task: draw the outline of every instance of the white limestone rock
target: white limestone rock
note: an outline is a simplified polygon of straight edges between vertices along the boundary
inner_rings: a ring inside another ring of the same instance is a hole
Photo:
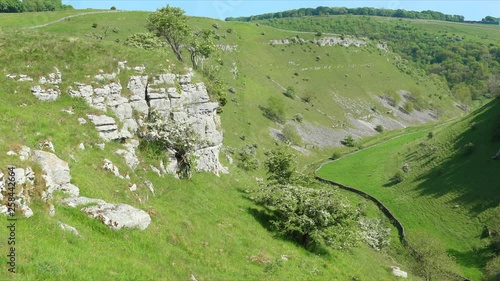
[[[137,228],[141,230],[145,230],[149,225],[151,223],[151,219],[148,213],[142,210],[138,209],[126,204],[115,204],[105,203],[94,206],[86,207],[82,209],[83,212],[88,214],[91,218],[96,218],[112,229],[117,230],[124,228]]]
[[[40,142],[39,141],[38,147],[39,145],[39,149],[44,150],[42,149],[47,149],[51,151],[51,152],[55,152],[55,148],[52,142],[48,141],[49,140],[45,140]]]
[[[78,121],[80,125],[83,125],[87,123],[87,120],[83,118],[78,118]]]
[[[89,198],[81,196],[77,196],[79,197],[75,197],[65,198],[59,201],[60,204],[70,207],[74,208],[82,205],[95,204],[103,204],[107,203],[103,200],[99,199]]]
[[[60,93],[59,89],[50,88],[48,89],[43,89],[40,85],[36,85],[31,88],[31,90],[32,94],[40,100],[46,102],[54,101],[58,99],[60,95]]]
[[[59,190],[68,194],[75,197],[79,195],[79,188],[70,183],[71,179],[69,166],[68,163],[60,159],[52,153],[47,152],[39,150],[34,150],[33,153],[32,160],[40,165],[42,169],[43,173],[42,177],[45,179],[47,190],[43,192],[42,199],[46,200],[51,200],[53,192]]]
[[[154,186],[153,186],[152,182],[148,181],[150,180],[145,180],[144,183],[146,185],[153,195],[155,194]]]
[[[80,236],[80,235],[77,229],[74,227],[61,222],[59,222],[59,224],[62,230],[70,232],[76,236]]]
[[[392,272],[394,276],[399,277],[406,279],[408,276],[407,272],[400,270],[400,268],[396,266],[391,266]]]
[[[114,165],[109,159],[104,159],[104,162],[103,169],[107,170],[112,172],[115,176],[123,179],[123,176],[120,175],[119,168]]]
[[[139,159],[138,159],[136,154],[135,149],[139,145],[139,141],[138,141],[134,139],[131,139],[125,144],[126,150],[122,149],[117,150],[115,153],[123,157],[124,157],[126,164],[133,170],[135,170],[140,163]]]
[[[31,148],[30,148],[26,146],[22,146],[21,149],[18,154],[21,161],[25,161],[29,159],[31,155]]]

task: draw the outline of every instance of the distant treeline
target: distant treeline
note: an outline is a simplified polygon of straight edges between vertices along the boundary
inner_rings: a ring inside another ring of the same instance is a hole
[[[340,15],[364,15],[371,16],[394,17],[398,18],[421,19],[437,20],[455,22],[464,22],[464,16],[460,15],[450,15],[435,11],[428,10],[420,12],[416,11],[409,11],[402,9],[392,10],[394,9],[384,9],[365,7],[357,8],[335,7],[330,7],[320,6],[316,8],[303,8],[273,13],[269,13],[247,17],[229,17],[224,20],[229,21],[247,21],[264,20],[276,18],[285,18],[292,17],[313,16]],[[498,23],[499,19],[489,16],[478,23]]]
[[[16,0],[0,0],[0,13],[10,13],[33,12],[51,11],[66,10],[70,10],[74,8],[70,5],[62,4],[62,0],[22,0],[24,1]]]

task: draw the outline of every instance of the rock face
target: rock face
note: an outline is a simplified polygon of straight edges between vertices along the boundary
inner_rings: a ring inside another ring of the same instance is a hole
[[[42,199],[47,200],[52,199],[52,195],[55,191],[59,190],[67,193],[72,196],[79,196],[79,188],[74,185],[70,183],[71,179],[69,166],[68,163],[60,159],[55,155],[51,153],[39,150],[33,150],[32,160],[40,165],[44,174],[41,176],[45,179],[47,190],[43,192]]]
[[[147,228],[151,222],[149,214],[142,210],[137,209],[129,205],[123,204],[115,204],[105,203],[94,206],[86,207],[81,210],[86,213],[91,217],[96,218],[111,228],[117,230],[124,228],[136,228],[143,230]]]
[[[101,137],[107,141],[132,138],[147,115],[153,111],[158,112],[162,118],[169,119],[175,122],[190,124],[201,139],[203,144],[195,148],[194,154],[197,159],[196,169],[211,172],[216,174],[228,172],[219,162],[219,152],[222,145],[223,134],[220,130],[220,119],[216,112],[219,104],[210,101],[207,91],[203,83],[191,84],[191,78],[194,74],[190,72],[183,75],[169,73],[161,74],[151,77],[140,75],[130,77],[127,86],[127,90],[130,94],[128,98],[122,97],[122,87],[116,83],[111,83],[95,88],[90,85],[75,83],[75,88],[69,89],[69,94],[74,97],[83,97],[92,107],[104,111],[110,108],[124,126],[120,129],[116,120],[108,115],[88,115],[89,119],[96,127]],[[135,170],[139,161],[135,156],[135,148],[127,147],[127,150],[116,151],[125,158],[128,166]],[[166,152],[169,160],[167,171],[174,174],[178,163],[174,153]]]
[[[221,126],[220,119],[216,112],[218,104],[210,101],[207,91],[203,83],[191,84],[189,77],[184,76],[180,76],[179,81],[181,85],[181,90],[179,93],[175,87],[163,88],[157,88],[152,85],[148,85],[146,98],[149,100],[150,110],[154,110],[160,113],[163,117],[178,123],[188,123],[200,137],[204,144],[195,148],[194,154],[197,158],[197,164],[196,169],[211,172],[216,174],[228,172],[219,162],[219,154],[222,144],[223,136],[222,132],[217,129]],[[177,158],[171,157],[173,153],[167,153],[169,156],[169,166],[177,165]]]
[[[352,38],[331,37],[325,37],[321,38],[315,38],[315,39],[311,41],[319,46],[336,46],[338,45],[346,47],[353,45],[357,47],[364,46],[367,44],[366,41],[358,39]]]

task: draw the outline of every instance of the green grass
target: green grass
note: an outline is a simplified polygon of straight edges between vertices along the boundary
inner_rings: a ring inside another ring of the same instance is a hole
[[[105,151],[91,146],[101,142],[92,124],[78,125],[77,118],[95,111],[80,100],[71,99],[67,93],[73,82],[90,83],[99,70],[109,73],[116,71],[118,61],[127,60],[129,66],[146,65],[146,76],[168,71],[181,72],[190,62],[178,63],[170,50],[147,51],[125,47],[122,43],[131,34],[144,31],[148,12],[129,12],[94,14],[75,17],[35,30],[16,30],[21,27],[48,23],[63,17],[88,11],[78,10],[68,12],[10,15],[0,15],[0,70],[0,154],[25,144],[35,149],[39,141],[47,139],[54,143],[58,157],[69,162],[73,183],[80,187],[82,196],[100,198],[113,203],[126,203],[150,212],[153,222],[144,232],[127,230],[113,231],[75,210],[59,206],[55,217],[49,217],[42,202],[34,201],[34,218],[18,221],[18,280],[95,280],[107,276],[112,280],[187,280],[192,274],[199,280],[350,280],[353,276],[365,280],[397,280],[391,275],[389,266],[397,264],[410,273],[410,280],[420,280],[411,273],[411,261],[397,240],[397,233],[393,230],[393,246],[379,253],[364,245],[347,252],[312,253],[272,232],[254,204],[245,198],[244,190],[256,188],[255,177],[266,177],[264,168],[248,173],[230,165],[231,174],[218,177],[208,174],[196,174],[190,181],[179,181],[171,177],[159,178],[154,173],[145,171],[150,163],[159,164],[138,151],[139,156],[144,162],[134,174],[114,151],[123,146],[118,143],[107,143]],[[417,81],[411,75],[401,72],[394,64],[394,56],[380,52],[372,46],[364,48],[321,47],[311,44],[272,47],[268,40],[287,38],[295,34],[249,23],[225,22],[204,18],[189,18],[193,28],[210,28],[215,21],[222,26],[215,32],[227,35],[216,44],[238,45],[236,53],[221,54],[223,61],[219,75],[236,93],[228,93],[228,102],[221,115],[225,147],[239,148],[257,143],[257,156],[261,163],[265,159],[264,152],[276,146],[268,128],[278,126],[264,117],[260,108],[270,96],[277,96],[285,105],[286,120],[300,112],[306,121],[318,126],[330,127],[334,122],[343,122],[347,113],[358,117],[368,114],[375,97],[387,91],[415,89],[424,93],[433,93],[429,99],[443,106],[451,117],[458,114],[446,92],[431,80]],[[4,77],[6,73],[26,74],[36,79],[51,72],[55,66],[63,73],[62,98],[52,103],[41,103],[31,95],[30,88],[36,82],[18,82]],[[105,157],[119,167],[122,174],[129,172],[132,182],[138,183],[140,200],[150,199],[142,204],[128,190],[128,182],[115,177],[101,169]],[[329,156],[334,148],[311,150],[311,156],[296,154],[300,169]],[[286,98],[280,85],[284,87],[293,86],[299,98],[313,92],[311,104]],[[352,194],[341,192],[355,204],[365,204],[370,217],[382,217],[376,207]],[[360,142],[367,146],[414,129],[385,133]],[[80,230],[80,239],[65,233],[57,226],[59,220]],[[0,168],[14,163],[21,167],[35,164],[4,156],[0,158]],[[129,76],[138,74],[132,70],[121,72],[117,80],[125,90]],[[155,184],[157,195],[153,197],[141,183],[145,177]],[[359,108],[340,107],[333,94],[349,102],[359,104]],[[109,26],[105,40],[99,41],[86,36],[92,32],[102,35]],[[235,79],[229,71],[235,62],[240,75]],[[75,114],[69,115],[61,110],[72,106]],[[197,82],[207,80],[198,72],[194,78]],[[84,152],[75,148],[82,142],[88,147]],[[314,34],[300,34],[304,39],[312,39]],[[331,66],[317,71],[301,69]],[[0,279],[11,278],[2,269]],[[288,255],[289,261],[281,261],[281,255]],[[5,237],[6,228],[1,228],[0,236]],[[6,245],[1,243],[0,250],[6,252]],[[34,166],[40,182],[40,169]],[[227,163],[221,153],[221,162]]]
[[[81,14],[85,13],[101,11],[102,10],[88,9],[86,10],[70,10],[64,11],[42,12],[18,13],[0,13],[0,27],[7,29],[16,29],[33,26],[40,25],[52,22],[60,19],[64,17],[72,16]]]
[[[317,172],[319,176],[362,190],[382,201],[404,225],[411,239],[413,233],[425,232],[442,240],[445,244],[449,253],[455,256],[465,275],[473,279],[480,279],[481,269],[485,261],[484,251],[485,241],[479,240],[485,220],[500,202],[496,182],[496,172],[499,164],[489,158],[497,152],[499,144],[491,140],[492,134],[498,131],[499,116],[498,111],[500,103],[493,101],[468,117],[445,127],[408,134],[354,154],[340,160],[329,163]],[[405,163],[409,164],[410,170],[405,180],[397,185],[391,178]],[[463,146],[471,141],[478,148],[469,155],[464,155]],[[433,139],[426,139],[429,131],[435,132]],[[472,122],[476,122],[476,130],[469,127]]]
[[[193,274],[199,280],[349,280],[354,276],[362,279],[393,280],[389,267],[395,263],[393,257],[399,246],[379,253],[364,245],[347,252],[326,251],[320,254],[310,252],[270,231],[266,221],[242,190],[256,188],[255,176],[265,177],[262,169],[250,174],[231,166],[231,174],[218,177],[205,173],[196,174],[190,181],[180,181],[170,177],[160,178],[146,169],[148,163],[159,164],[138,151],[139,157],[145,161],[134,174],[114,152],[123,145],[110,141],[102,151],[94,145],[101,142],[92,124],[78,125],[77,118],[96,111],[80,100],[69,98],[68,89],[75,82],[92,83],[92,77],[101,69],[107,73],[116,71],[117,61],[127,60],[130,66],[145,65],[149,75],[163,71],[179,71],[189,64],[175,63],[171,52],[132,49],[115,42],[135,32],[144,32],[145,13],[124,12],[75,17],[41,29],[17,31],[5,27],[1,36],[0,62],[2,73],[26,74],[34,78],[35,82],[17,82],[0,75],[0,151],[14,150],[23,144],[36,149],[39,141],[47,139],[54,143],[57,156],[69,163],[73,183],[79,187],[83,196],[103,199],[112,203],[126,203],[151,213],[153,223],[143,232],[133,230],[113,231],[77,210],[56,205],[56,216],[47,215],[47,206],[38,199],[31,202],[35,215],[29,219],[18,220],[16,252],[18,256],[18,275],[10,276],[2,266],[0,279],[27,280],[95,280],[107,275],[110,280],[186,280]],[[223,28],[233,27],[235,31],[223,42],[241,45],[242,53],[226,55],[226,67],[237,60],[241,75],[233,82],[229,72],[221,72],[221,76],[237,88],[236,102],[230,102],[222,114],[226,145],[238,148],[247,143],[257,143],[261,161],[265,149],[275,146],[267,128],[275,125],[263,116],[258,107],[271,95],[283,96],[278,86],[266,78],[260,69],[266,58],[280,64],[289,57],[273,58],[280,52],[267,44],[268,39],[285,36],[285,33],[270,34],[264,38],[255,26],[222,23]],[[63,73],[62,97],[54,103],[41,103],[30,92],[40,76],[53,72],[55,66]],[[128,190],[128,182],[117,178],[102,169],[103,158],[111,159],[123,175],[130,172],[131,182],[138,183],[141,202]],[[22,167],[33,166],[37,175],[37,192],[42,188],[41,169],[31,162],[20,162],[17,157],[3,156],[0,160],[0,168],[12,164]],[[45,18],[19,21],[15,18],[5,18],[5,26],[24,26],[49,22],[58,18],[49,13]],[[118,33],[112,32],[101,43],[86,36],[89,32],[102,32],[102,26],[119,27]],[[80,231],[82,237],[76,237],[61,230],[58,225],[59,221],[72,225]],[[301,102],[287,103],[287,117],[308,107]],[[125,89],[128,78],[135,71],[122,71],[117,80]],[[193,26],[209,27],[214,20],[193,18]],[[156,187],[155,197],[141,183],[144,178],[150,179]],[[310,120],[321,124],[324,117],[310,110]],[[291,85],[295,78],[284,76],[278,82]],[[368,206],[368,212],[375,217],[381,216],[374,206]],[[255,61],[251,53],[261,51],[267,54]],[[299,156],[300,165],[312,161],[304,156]],[[74,116],[60,111],[73,106]],[[312,66],[315,62],[313,54],[304,61]],[[84,152],[77,149],[78,143],[84,143],[87,148]],[[397,263],[406,268],[407,261],[402,257]],[[7,253],[6,243],[1,243],[0,251]],[[6,228],[1,228],[0,236],[6,237]],[[196,81],[204,81],[203,77],[197,73]],[[289,260],[283,262],[280,255],[287,255]],[[3,254],[0,263],[5,264],[6,258]],[[99,25],[95,30],[91,26],[93,22]],[[283,65],[272,71],[279,73]],[[241,139],[242,134],[247,136],[246,142]],[[413,275],[409,280],[420,280]],[[342,55],[343,49],[334,51]]]

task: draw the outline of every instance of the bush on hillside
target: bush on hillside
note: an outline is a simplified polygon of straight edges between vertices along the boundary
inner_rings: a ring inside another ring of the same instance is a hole
[[[361,231],[360,233],[361,237],[367,244],[373,248],[378,251],[385,247],[389,245],[391,240],[390,235],[391,228],[387,228],[382,224],[380,219],[369,219],[364,217],[359,219],[358,223]]]
[[[497,281],[498,274],[500,274],[500,256],[497,256],[492,258],[492,259],[488,261],[484,270],[485,279],[483,280],[493,281]]]
[[[285,107],[283,101],[277,97],[273,96],[272,96],[267,100],[267,104],[265,107],[261,107],[262,112],[263,110],[264,116],[273,121],[279,123],[284,123],[285,117]]]
[[[470,142],[466,144],[465,144],[463,148],[465,154],[471,154],[475,149],[475,144],[471,142]]]
[[[339,159],[342,155],[340,152],[336,151],[336,153],[335,151],[329,159],[331,160],[335,160]]]
[[[355,147],[356,145],[356,143],[353,137],[349,135],[350,136],[346,136],[341,142],[341,144],[342,144],[348,147]]]
[[[280,146],[266,153],[267,157],[265,164],[266,170],[267,168],[268,179],[270,182],[279,184],[284,185],[289,184],[293,182],[293,177],[296,165],[295,161],[293,160],[295,157],[286,147]]]
[[[286,124],[282,130],[282,133],[281,133],[283,137],[285,142],[288,144],[297,145],[301,145],[302,143],[302,139],[298,133],[296,128],[294,125],[290,124]]]
[[[383,126],[379,124],[379,125],[376,126],[375,129],[377,132],[382,133],[384,131],[384,127]]]
[[[416,261],[415,272],[427,281],[436,280],[453,280],[456,278],[458,271],[457,266],[454,261],[453,257],[448,254],[443,244],[435,238],[431,237],[425,233],[414,236],[411,240],[411,244],[415,250],[413,254]]]
[[[117,9],[115,6],[113,6],[109,9],[112,10],[113,10],[113,11]]]
[[[400,171],[396,172],[396,173],[391,180],[394,184],[397,184],[403,182],[405,179],[405,174],[401,171]]]
[[[300,113],[295,114],[292,118],[292,120],[298,122],[298,123],[302,123],[303,121],[303,115]]]
[[[179,176],[190,178],[191,176],[191,170],[194,165],[194,155],[192,154],[195,148],[203,143],[198,135],[188,123],[179,123],[172,120],[163,118],[159,113],[153,111],[144,122],[139,132],[139,136],[146,146],[151,145],[154,149],[161,148],[165,151],[170,150],[174,151],[176,157],[178,162]]]
[[[295,88],[294,90],[293,86],[289,86],[283,94],[287,97],[293,99],[294,99],[295,92]]]
[[[147,50],[159,49],[165,46],[164,42],[161,41],[158,37],[151,33],[136,33],[126,38],[124,45],[131,47],[139,48]]]
[[[403,110],[408,114],[412,113],[414,110],[414,106],[413,102],[409,101],[406,101],[403,106]]]
[[[239,151],[237,157],[237,167],[247,171],[252,171],[258,169],[259,165],[259,163],[256,157],[256,148],[253,146],[247,145]]]
[[[306,248],[310,248],[326,246],[341,250],[347,249],[355,245],[358,241],[358,231],[356,226],[357,214],[346,199],[342,198],[333,190],[317,189],[307,188],[289,185],[274,185],[276,186],[266,187],[250,195],[251,199],[265,208],[272,216],[271,222],[273,227],[282,234],[287,236],[300,243]]]

